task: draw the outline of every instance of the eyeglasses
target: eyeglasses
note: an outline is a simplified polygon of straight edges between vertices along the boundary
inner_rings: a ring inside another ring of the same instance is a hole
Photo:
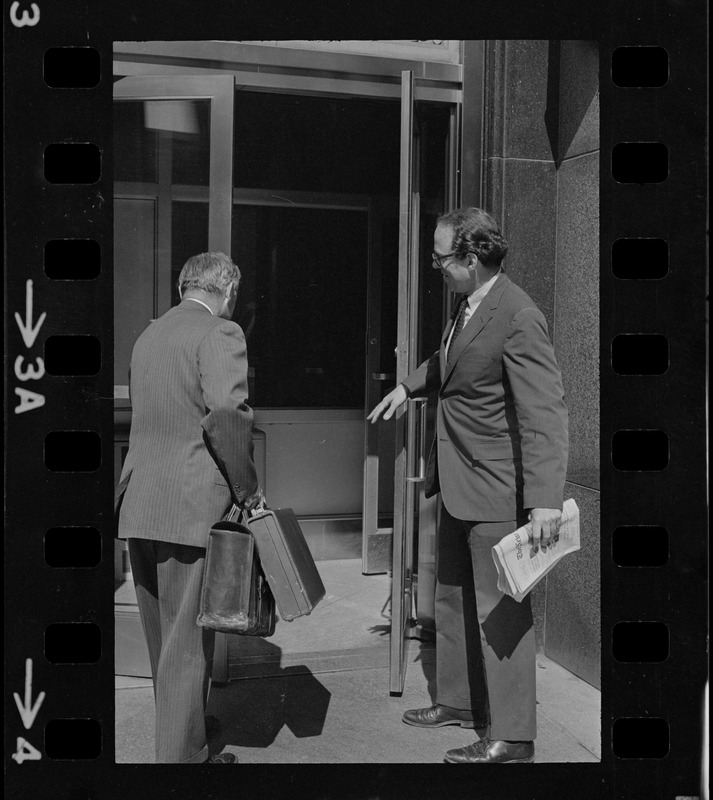
[[[456,251],[445,254],[437,254],[436,252],[432,252],[432,269],[443,269],[443,260],[456,255]]]

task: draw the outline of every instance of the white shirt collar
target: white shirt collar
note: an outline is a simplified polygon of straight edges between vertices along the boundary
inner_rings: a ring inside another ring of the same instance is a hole
[[[199,303],[203,306],[213,315],[213,312],[209,306],[204,302],[196,298],[185,298],[183,299]]]

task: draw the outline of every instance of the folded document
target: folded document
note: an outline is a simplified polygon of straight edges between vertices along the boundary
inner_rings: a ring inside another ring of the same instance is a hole
[[[580,549],[579,509],[573,499],[569,499],[564,502],[558,543],[547,550],[540,548],[538,553],[534,555],[530,542],[531,522],[505,537],[492,548],[493,559],[498,572],[498,588],[520,602],[537,583],[567,554]]]

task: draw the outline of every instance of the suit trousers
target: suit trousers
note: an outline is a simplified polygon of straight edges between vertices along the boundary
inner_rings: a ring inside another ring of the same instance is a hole
[[[523,522],[478,522],[455,519],[443,506],[437,541],[435,614],[437,661],[437,703],[448,707],[472,712],[476,719],[490,718],[488,735],[492,740],[530,741],[536,738],[536,649],[532,614],[529,594],[520,604],[497,588],[497,573],[491,553],[491,547]]]
[[[156,712],[155,743],[157,763],[198,763],[208,759],[208,750],[205,726],[205,711],[210,683],[215,637],[215,633],[197,626],[206,548],[130,537],[128,546],[140,615],[148,647],[152,671]]]

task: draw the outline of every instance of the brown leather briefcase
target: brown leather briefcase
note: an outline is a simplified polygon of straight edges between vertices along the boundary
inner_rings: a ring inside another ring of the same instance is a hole
[[[291,621],[297,617],[310,614],[314,607],[325,595],[325,588],[294,512],[290,507],[249,513],[243,519],[254,537],[264,572],[275,599],[280,616],[283,620]]]
[[[274,633],[276,621],[275,602],[261,566],[253,537],[245,526],[231,520],[232,512],[227,519],[217,523],[210,530],[197,625],[224,633],[269,637]]]

